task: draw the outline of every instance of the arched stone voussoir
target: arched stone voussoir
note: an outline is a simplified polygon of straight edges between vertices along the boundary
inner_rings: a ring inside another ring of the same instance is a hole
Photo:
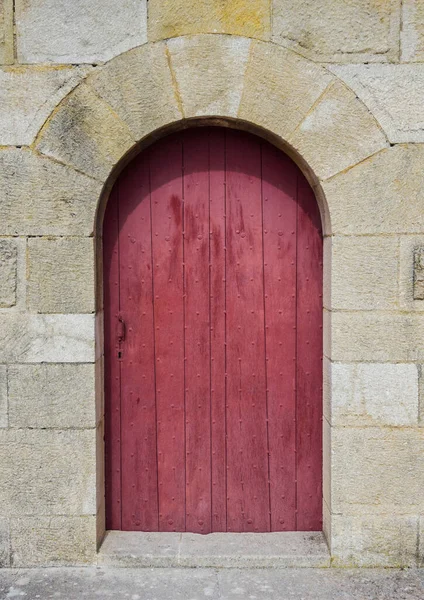
[[[141,46],[127,52],[113,59],[100,70],[90,75],[86,81],[99,97],[106,101],[114,111],[127,125],[135,139],[139,141],[153,132],[184,117],[182,110],[180,98],[170,65],[170,58],[166,42],[156,42]]]
[[[386,137],[374,117],[350,89],[337,80],[329,86],[288,140],[291,145],[308,163],[320,179],[325,180],[338,173],[361,162],[368,157],[378,152],[389,145]]]
[[[185,118],[190,118],[210,116],[237,118],[243,90],[245,72],[247,67],[252,43],[251,39],[230,35],[205,34],[203,35],[186,36],[168,40],[167,45],[171,65]]]
[[[264,128],[286,141],[308,165],[318,179],[325,179],[359,162],[388,145],[387,140],[376,120],[361,101],[329,71],[289,50],[271,43],[253,42],[250,59],[246,72],[242,99],[238,116]]]
[[[244,80],[244,89],[238,116],[242,119],[252,122],[272,132],[284,140],[288,140],[290,136],[314,104],[332,82],[335,77],[324,68],[298,55],[292,51],[271,43],[253,42],[249,61]]]
[[[43,128],[38,137],[36,147],[39,152],[101,181],[105,181],[113,168],[134,145],[136,140],[126,124],[116,115],[108,104],[98,97],[86,83],[81,83],[71,94],[65,98]]]

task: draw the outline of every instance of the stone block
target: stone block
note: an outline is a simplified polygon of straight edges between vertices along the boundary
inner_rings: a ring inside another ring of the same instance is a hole
[[[337,363],[331,363],[331,424],[338,426],[407,426],[418,425],[418,370],[416,364],[364,363],[347,364]]]
[[[33,517],[25,516],[24,518],[11,518],[11,537],[13,548],[12,566],[16,568],[25,567],[72,566],[93,564],[96,557],[96,516],[72,517],[63,516]]]
[[[3,0],[0,4],[0,64],[4,64],[5,60],[5,56],[7,52],[6,46],[7,30],[7,24],[5,16],[6,6],[6,2]]]
[[[88,78],[87,82],[94,90],[96,94],[105,100],[128,126],[136,140],[139,140],[157,129],[182,118],[180,103],[173,81],[166,49],[166,43],[158,43],[143,46],[115,59],[101,69],[95,72]]]
[[[95,427],[95,389],[94,364],[42,364],[40,365],[13,365],[8,367],[9,411],[9,426],[16,428],[57,428],[61,429]]]
[[[0,69],[0,104],[2,108],[0,119],[0,145],[28,145],[32,144],[38,132],[54,108],[81,80],[90,71],[89,67],[60,68],[38,67],[24,67],[20,66]]]
[[[178,556],[181,538],[181,534],[172,532],[132,532],[108,531],[100,550],[98,559],[100,564],[108,566],[115,566],[132,568],[147,567],[174,567],[178,566]]]
[[[7,308],[15,305],[17,298],[17,246],[15,241],[10,239],[0,239],[0,308]]]
[[[13,241],[17,253],[16,260],[16,270],[15,293],[15,303],[0,312],[13,312],[18,311],[22,312],[26,310],[27,274],[26,254],[27,244],[27,238],[23,236],[18,237],[8,238],[0,238],[0,244],[2,239],[9,241]],[[0,213],[1,211],[1,205],[0,207]]]
[[[383,2],[372,0],[346,0],[342,3],[338,0],[299,0],[295,3],[290,0],[273,0],[272,38],[275,42],[294,49],[299,53],[311,59],[323,62],[348,62],[352,63],[373,62],[391,62],[398,59],[399,46],[400,4],[397,0],[387,0]]]
[[[330,359],[325,356],[323,358],[323,414],[326,419],[331,423],[331,412],[332,392],[333,394],[332,385],[332,363]]]
[[[0,219],[3,235],[89,235],[93,232],[96,208],[101,192],[102,184],[72,169],[23,149],[0,149],[0,187],[2,191],[0,206]]]
[[[403,0],[402,5],[402,26],[400,34],[401,48],[401,62],[424,62],[424,5],[421,0]]]
[[[411,144],[403,146],[399,145],[384,150],[346,171],[322,183],[330,214],[332,232],[336,234],[419,233],[424,232],[424,212],[422,208],[424,201],[424,171],[422,167],[424,160],[424,145]]]
[[[420,364],[422,365],[417,365],[418,371],[418,378],[419,396],[418,419],[419,425],[424,428],[424,365]]]
[[[399,283],[399,305],[401,309],[410,312],[420,312],[424,311],[424,236],[415,235],[413,236],[400,236],[400,248],[399,252],[400,256]]]
[[[182,567],[195,568],[208,567],[223,568],[276,567],[326,567],[330,565],[330,557],[322,532],[294,532],[254,533],[213,533],[206,536],[198,534],[186,533],[181,534],[165,532],[158,533],[109,531],[99,553],[99,563],[111,567]]]
[[[8,427],[8,390],[7,373],[7,369],[6,365],[0,365],[0,428]]]
[[[95,305],[94,290],[94,245],[93,238],[58,238],[54,239],[36,238],[30,238],[28,242],[27,260],[28,268],[28,280],[27,303],[30,312],[51,313],[86,313],[94,312]]]
[[[269,0],[235,0],[231,1],[213,0],[199,0],[188,2],[184,0],[150,0],[148,7],[148,34],[150,40],[159,40],[179,36],[200,33],[222,33],[269,40],[271,25],[271,9]]]
[[[9,520],[5,518],[0,518],[0,568],[5,568],[10,566],[10,535]]]
[[[112,169],[135,143],[133,136],[125,123],[121,121],[108,104],[101,99],[86,85],[83,83],[64,100],[60,109],[55,113],[42,133],[36,147],[40,152],[93,177],[103,180],[107,178]]]
[[[369,362],[412,362],[424,360],[424,314],[384,313],[376,311],[372,312],[331,312],[331,325],[327,322],[327,327],[331,326],[331,340],[328,340],[325,350],[327,356],[337,362]]]
[[[391,143],[424,142],[424,110],[422,99],[424,92],[424,65],[417,64],[405,65],[373,64],[375,65],[333,65],[330,70],[346,83],[365,104],[381,126]]]
[[[325,237],[323,239],[323,306],[326,308],[331,308],[332,300],[331,296],[333,275],[332,272],[332,250],[333,236],[329,235],[325,235],[326,230],[331,230],[330,224],[328,221],[328,209],[322,218],[323,225],[323,229]]]
[[[106,517],[105,504],[104,491],[103,494],[103,500],[97,513],[96,524],[96,530],[97,548],[100,548],[106,534]],[[98,489],[98,494],[100,492]]]
[[[291,532],[253,533],[238,533],[233,535],[226,533],[214,533],[206,536],[192,533],[184,533],[181,537],[181,541],[178,557],[178,564],[184,567],[247,568],[251,567],[274,568],[292,568],[311,567],[320,568],[330,566],[330,556],[322,532]]]
[[[146,0],[123,0],[117,8],[115,0],[102,0],[98,2],[86,0],[16,0],[16,26],[18,61],[24,63],[95,63],[107,60],[147,41],[147,15]]]
[[[95,403],[95,418],[97,424],[103,419],[104,413],[104,358],[102,357],[95,361],[95,388],[96,392]],[[96,347],[99,345],[98,338],[96,338]]]
[[[369,236],[332,236],[331,277],[331,294],[326,299],[326,307],[332,309],[354,310],[395,309],[398,304],[398,295],[399,243],[397,237]]]
[[[332,514],[332,534],[331,538],[332,565],[336,567],[414,567],[416,562],[418,518],[414,516],[380,516],[368,515],[358,516],[336,515]]]
[[[2,0],[0,3],[0,64],[9,64],[13,63],[14,59],[13,36],[14,35],[13,28],[13,0]]]
[[[171,65],[175,73],[176,80],[182,103],[184,115],[189,117],[215,115],[237,117],[243,88],[244,77],[251,43],[248,39],[228,36],[206,35],[207,36],[184,37],[169,41],[167,45],[171,56]]]
[[[413,288],[413,300],[424,300],[424,246],[419,246],[414,249],[414,265]]]
[[[0,347],[0,363],[40,363],[45,362],[62,363],[81,363],[94,362],[94,316],[89,314],[53,315],[33,315],[25,313],[8,313],[0,312],[0,330],[2,334],[2,343]]]
[[[102,512],[104,515],[105,501],[105,459],[104,461],[105,453],[105,437],[104,418],[98,424],[96,431],[96,489],[97,493],[96,498],[96,503],[97,513]]]
[[[331,514],[328,506],[325,500],[324,499],[323,506],[323,533],[328,547],[330,548],[331,534]]]
[[[327,419],[325,417],[323,420],[323,466],[324,464],[323,473],[323,497],[324,503],[331,507],[331,437],[332,429]]]
[[[96,515],[96,463],[95,430],[0,429],[0,502],[3,513],[11,516],[34,515],[52,516],[57,515]]]
[[[331,74],[323,68],[277,45],[254,42],[245,76],[244,88],[239,113],[240,118],[266,128],[287,140],[332,80]]]
[[[339,81],[329,87],[288,140],[291,144],[307,162],[313,163],[315,175],[322,179],[326,179],[345,169],[360,162],[388,145],[384,134],[371,114],[353,92]]]
[[[365,514],[395,515],[400,512],[411,515],[422,514],[424,510],[424,496],[422,492],[424,484],[424,429],[408,427],[403,428],[345,427],[332,427],[331,436],[331,508],[333,513],[347,514],[361,516]]]

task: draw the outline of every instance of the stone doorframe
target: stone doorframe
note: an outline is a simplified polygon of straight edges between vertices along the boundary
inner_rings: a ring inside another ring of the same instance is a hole
[[[288,154],[300,167],[315,191],[321,212],[325,237],[324,296],[325,317],[324,352],[326,366],[340,355],[330,336],[331,302],[331,239],[333,234],[352,229],[352,222],[363,217],[363,213],[354,208],[349,196],[354,183],[348,175],[352,167],[389,147],[387,139],[374,117],[350,89],[329,71],[291,51],[273,44],[240,37],[211,34],[182,37],[144,45],[129,51],[95,69],[56,107],[39,132],[32,149],[42,161],[41,155],[76,172],[66,185],[75,185],[75,195],[84,200],[76,204],[80,211],[66,235],[95,236],[96,242],[93,252],[98,282],[96,289],[96,310],[97,418],[97,540],[104,534],[104,493],[102,431],[103,408],[102,391],[102,301],[101,230],[104,208],[117,175],[132,157],[155,139],[170,132],[197,124],[216,124],[248,130],[268,140]],[[343,534],[340,520],[332,533],[333,514],[341,515],[339,487],[331,483],[332,460],[342,463],[343,444],[331,447],[331,388],[328,376],[324,379],[324,530],[333,555],[339,555],[341,564],[347,550],[360,561],[361,547],[348,549],[352,542]]]

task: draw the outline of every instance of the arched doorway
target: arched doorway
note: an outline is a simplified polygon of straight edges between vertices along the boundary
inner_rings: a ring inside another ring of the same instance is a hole
[[[260,138],[237,130],[201,127],[174,134],[154,143],[131,162],[113,188],[104,219],[106,516],[108,529],[210,533],[214,531],[255,532],[322,529],[322,239],[320,217],[314,194],[298,167],[284,154]]]

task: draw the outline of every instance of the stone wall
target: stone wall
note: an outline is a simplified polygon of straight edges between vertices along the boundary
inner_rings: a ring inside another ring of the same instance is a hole
[[[18,566],[93,563],[97,541],[103,535],[101,293],[96,283],[97,208],[117,164],[138,142],[144,143],[159,127],[177,127],[188,118],[220,117],[267,136],[297,159],[315,188],[325,224],[325,241],[324,520],[334,565],[413,565],[423,557],[424,521],[424,301],[417,291],[422,274],[416,257],[424,243],[424,3],[420,0],[190,0],[0,0],[0,332],[0,564]]]

